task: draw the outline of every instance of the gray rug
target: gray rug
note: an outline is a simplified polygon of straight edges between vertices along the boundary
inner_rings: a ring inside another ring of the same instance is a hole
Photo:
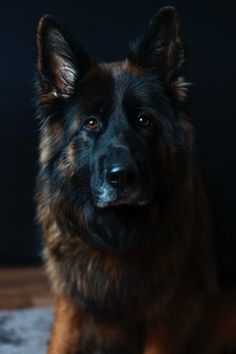
[[[0,354],[45,354],[49,337],[49,335],[52,323],[53,314],[53,310],[49,308],[44,308],[42,309],[30,309],[24,310],[4,311],[0,311]]]

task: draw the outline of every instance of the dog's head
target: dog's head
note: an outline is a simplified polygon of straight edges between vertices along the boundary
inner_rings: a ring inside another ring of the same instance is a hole
[[[41,173],[51,186],[51,190],[63,192],[74,210],[82,210],[87,223],[92,217],[92,211],[96,210],[97,219],[105,211],[117,210],[126,205],[140,209],[166,198],[185,172],[186,161],[191,154],[192,137],[189,119],[188,90],[184,75],[185,57],[178,16],[172,6],[161,9],[153,18],[141,40],[132,45],[127,57],[123,62],[107,63],[96,63],[79,44],[74,41],[65,29],[49,16],[42,17],[39,25],[37,41],[38,47],[38,65],[39,111],[42,127],[41,145],[40,149]]]

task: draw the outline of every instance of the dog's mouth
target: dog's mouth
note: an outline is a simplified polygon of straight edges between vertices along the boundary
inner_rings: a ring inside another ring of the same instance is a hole
[[[151,198],[147,191],[140,187],[135,189],[129,188],[123,189],[115,189],[104,186],[99,188],[93,195],[94,203],[95,207],[101,209],[107,208],[128,207],[143,207],[151,203]]]
[[[151,200],[146,200],[148,199],[142,200],[138,200],[122,199],[118,199],[120,200],[115,200],[108,202],[101,202],[95,203],[95,206],[100,209],[110,208],[125,209],[129,210],[133,208],[137,208],[137,209],[148,205],[149,203],[150,205]]]

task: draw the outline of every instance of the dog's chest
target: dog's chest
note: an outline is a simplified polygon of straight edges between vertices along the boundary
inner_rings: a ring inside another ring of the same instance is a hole
[[[79,351],[79,354],[123,354],[141,354],[143,350],[144,341],[143,334],[139,325],[135,324],[128,324],[124,323],[124,324],[118,326],[114,324],[106,323],[95,323],[89,319],[81,328]]]

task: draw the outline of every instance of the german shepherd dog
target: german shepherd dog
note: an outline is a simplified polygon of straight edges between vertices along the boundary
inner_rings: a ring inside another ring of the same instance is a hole
[[[214,311],[210,308],[217,308],[218,287],[211,254],[208,203],[196,160],[190,109],[189,85],[185,79],[185,56],[179,18],[174,8],[165,6],[153,17],[146,32],[139,41],[132,45],[125,61],[106,63],[97,63],[80,44],[76,43],[66,29],[49,16],[44,16],[40,21],[37,34],[38,59],[37,98],[38,116],[40,123],[40,167],[37,184],[37,202],[38,218],[44,233],[44,256],[56,303],[54,326],[47,354],[142,354],[219,353],[226,343],[233,346],[236,335],[223,330],[220,326],[214,327],[217,316],[212,323],[205,320],[206,313]],[[228,313],[228,328],[232,330],[230,326],[231,309]],[[203,323],[206,327],[202,335]]]

